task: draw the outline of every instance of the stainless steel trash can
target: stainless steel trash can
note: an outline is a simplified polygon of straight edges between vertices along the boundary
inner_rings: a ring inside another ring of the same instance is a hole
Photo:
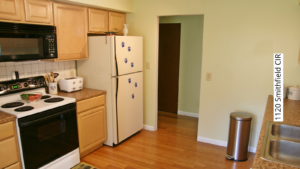
[[[236,112],[234,112],[230,114],[230,121],[228,139],[227,150],[227,154],[224,156],[228,159],[236,161],[246,161],[248,158],[248,148],[250,133],[251,123],[252,119],[252,115],[248,113]]]

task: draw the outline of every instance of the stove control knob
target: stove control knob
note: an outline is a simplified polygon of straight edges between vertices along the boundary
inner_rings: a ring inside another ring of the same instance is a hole
[[[23,85],[24,87],[28,87],[28,83],[24,83]]]

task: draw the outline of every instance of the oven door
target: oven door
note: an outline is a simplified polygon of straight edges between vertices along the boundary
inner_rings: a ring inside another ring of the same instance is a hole
[[[64,155],[74,150],[79,147],[78,138],[77,124],[76,111],[76,103],[73,103],[46,111],[22,118],[18,120],[22,150],[23,154],[24,165],[26,169],[36,169],[45,165],[54,160],[59,158]]]

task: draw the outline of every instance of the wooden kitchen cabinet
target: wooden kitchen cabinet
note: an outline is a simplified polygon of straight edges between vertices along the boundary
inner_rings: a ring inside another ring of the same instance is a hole
[[[53,20],[52,3],[51,1],[41,0],[0,0],[0,21],[6,22],[23,23],[32,24],[53,25]]]
[[[52,6],[52,2],[50,1],[32,0],[24,0],[25,10],[25,18],[26,22],[32,22],[43,23],[53,25],[53,17]]]
[[[88,31],[89,33],[93,33],[104,34],[105,31],[108,31],[108,11],[101,10],[97,9],[92,9],[90,8],[88,9],[89,23],[88,27],[89,25]]]
[[[77,115],[78,127],[79,143],[80,157],[82,157],[101,147],[103,143],[107,138],[106,119],[106,118],[106,117],[105,95],[100,96],[89,99],[83,101],[77,102]]]
[[[124,29],[124,25],[122,24],[126,24],[126,15],[125,13],[109,12],[109,31],[115,31],[118,33],[115,33],[120,35],[123,34],[122,30]]]
[[[62,61],[75,60],[88,59],[88,55],[87,28],[87,8],[83,7],[65,4],[57,3],[53,3],[54,17],[54,25],[56,26],[57,36],[57,48],[58,58],[54,61]]]
[[[20,22],[24,21],[24,16],[25,18],[24,11],[24,5],[23,0],[0,0],[0,19],[4,21],[15,21]]]
[[[16,169],[21,168],[20,165],[19,149],[18,145],[17,136],[16,130],[15,121],[11,121],[3,124],[0,124],[0,168],[11,169]]]

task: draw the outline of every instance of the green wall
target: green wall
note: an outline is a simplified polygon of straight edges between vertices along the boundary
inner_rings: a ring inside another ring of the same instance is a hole
[[[159,23],[181,23],[180,61],[179,78],[179,86],[178,107],[178,111],[180,111],[199,114],[200,83],[201,73],[202,48],[203,32],[203,23],[204,15],[195,15],[191,16],[187,16],[174,16],[160,17]]]
[[[157,125],[157,93],[158,37],[158,25],[160,16],[183,15],[204,15],[202,65],[201,74],[200,101],[198,131],[198,139],[206,138],[217,141],[225,145],[228,139],[229,119],[231,112],[239,111],[251,113],[253,116],[250,143],[250,146],[256,147],[258,141],[267,101],[268,95],[273,94],[273,53],[277,52],[284,53],[284,85],[300,85],[300,68],[298,64],[299,49],[300,43],[300,11],[299,0],[253,0],[249,1],[233,0],[216,0],[212,1],[206,0],[153,0],[149,1],[141,0],[134,0],[134,13],[127,14],[126,21],[130,26],[129,31],[129,36],[143,36],[144,40],[144,62],[151,62],[151,69],[144,68],[144,124],[155,128]],[[205,77],[206,72],[212,73],[212,81],[206,81]]]

